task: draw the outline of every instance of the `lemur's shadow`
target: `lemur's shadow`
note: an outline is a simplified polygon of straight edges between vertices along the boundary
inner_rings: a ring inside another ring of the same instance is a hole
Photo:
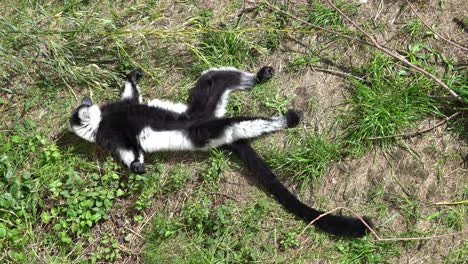
[[[103,164],[111,155],[119,165],[119,169],[115,172],[122,176],[120,180],[124,181],[128,180],[128,176],[132,173],[124,164],[120,162],[118,157],[114,155],[109,151],[104,148],[97,145],[97,144],[86,141],[78,137],[72,132],[66,130],[63,131],[55,137],[57,146],[62,150],[73,153],[80,156],[87,161],[94,163],[99,170],[101,170],[99,164]],[[206,162],[210,157],[209,152],[204,152],[198,151],[196,152],[190,151],[174,152],[162,152],[145,154],[145,158],[147,165],[151,166],[158,163],[167,164],[175,164],[183,162],[188,164],[193,163]],[[231,160],[240,167],[240,172],[247,181],[248,185],[257,185],[253,174],[244,167],[242,162],[238,159],[236,155],[230,155]],[[229,155],[231,152],[223,149],[225,155]]]

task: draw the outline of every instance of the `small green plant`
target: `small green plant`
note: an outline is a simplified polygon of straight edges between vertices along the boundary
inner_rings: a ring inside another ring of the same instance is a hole
[[[201,177],[203,181],[209,184],[218,184],[220,180],[220,177],[222,173],[228,166],[228,160],[226,159],[226,155],[222,150],[216,149],[214,149],[210,151],[210,158],[203,172],[201,172]]]
[[[263,106],[267,109],[276,114],[280,114],[284,113],[288,110],[290,101],[295,97],[291,95],[286,96],[282,95],[281,95],[279,91],[277,91],[270,95],[262,98],[265,100],[261,101]]]
[[[394,244],[390,242],[378,242],[376,243],[371,241],[367,238],[363,238],[350,241],[344,241],[336,243],[336,247],[341,254],[341,256],[337,259],[338,263],[344,263],[348,264],[361,263],[382,263],[391,262],[390,257],[400,255]]]
[[[118,240],[111,235],[107,233],[103,233],[101,239],[98,244],[98,245],[95,250],[91,253],[91,263],[95,263],[104,261],[107,262],[114,262],[120,259],[121,259],[121,251],[120,249]]]
[[[444,258],[444,263],[448,264],[452,264],[465,263],[467,260],[468,247],[468,243],[467,241],[463,241],[461,244],[461,246],[456,248],[453,248],[449,254],[449,255]]]
[[[422,37],[424,33],[423,34],[422,30],[424,27],[421,22],[418,18],[417,18],[407,21],[403,26],[403,30],[407,33],[413,38],[418,38]]]
[[[189,179],[191,170],[186,166],[182,164],[178,164],[172,168],[171,169],[168,176],[167,177],[166,181],[163,183],[162,190],[165,193],[169,193],[174,192],[180,189]]]
[[[308,67],[316,65],[321,59],[318,57],[310,53],[306,53],[308,54],[297,54],[289,63],[289,68],[293,71],[298,71]]]
[[[459,231],[463,229],[463,227],[467,224],[466,217],[463,217],[467,215],[466,205],[462,205],[455,208],[449,208],[441,212],[440,216],[439,214],[439,219],[446,225],[451,228]]]
[[[210,32],[204,33],[201,36],[199,45],[191,48],[198,62],[197,63],[196,68],[200,70],[220,66],[226,66],[226,65],[238,67],[244,67],[254,61],[256,48],[248,39],[246,33],[237,32],[234,30],[222,29],[220,30],[214,30]]]
[[[283,239],[281,240],[280,241],[280,245],[285,248],[292,248],[297,247],[299,246],[299,242],[297,239],[297,233],[295,232],[288,232],[283,235]]]

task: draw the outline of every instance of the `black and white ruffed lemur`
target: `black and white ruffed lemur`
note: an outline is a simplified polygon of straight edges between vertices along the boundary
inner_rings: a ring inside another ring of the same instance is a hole
[[[145,173],[144,153],[163,151],[195,151],[223,147],[236,153],[254,175],[259,183],[269,192],[289,211],[308,223],[320,216],[323,212],[309,207],[297,199],[277,178],[270,168],[249,144],[248,140],[269,133],[297,126],[302,118],[302,114],[290,108],[284,116],[272,117],[224,117],[229,95],[231,91],[248,89],[273,77],[274,69],[266,66],[254,74],[231,67],[215,68],[204,71],[199,78],[191,92],[188,105],[165,100],[155,99],[143,103],[140,93],[138,83],[143,74],[142,70],[135,70],[128,74],[124,84],[124,90],[119,101],[100,105],[94,104],[89,97],[85,97],[80,105],[74,110],[70,119],[70,127],[75,134],[88,141],[94,142],[114,153],[135,173]],[[326,232],[341,237],[360,237],[366,234],[367,228],[358,218],[328,214],[315,221],[313,225]],[[370,221],[365,218],[369,225]]]

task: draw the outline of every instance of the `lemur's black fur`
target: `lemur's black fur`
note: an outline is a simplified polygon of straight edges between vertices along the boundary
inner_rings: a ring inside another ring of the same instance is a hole
[[[70,127],[79,136],[107,148],[118,155],[133,172],[142,173],[146,171],[143,159],[144,153],[165,150],[204,150],[215,147],[223,147],[236,153],[252,172],[263,187],[277,198],[280,203],[289,211],[307,222],[316,219],[322,212],[309,207],[301,202],[280,183],[270,168],[248,143],[248,139],[289,127],[297,126],[302,118],[302,114],[290,109],[283,117],[270,118],[252,117],[223,117],[229,92],[238,89],[250,88],[273,77],[274,72],[272,67],[263,67],[256,75],[233,68],[221,68],[208,70],[202,74],[191,92],[188,106],[156,99],[142,104],[137,82],[144,74],[138,69],[129,74],[125,83],[125,89],[121,100],[100,106],[93,104],[90,98],[84,98],[82,103],[73,113],[70,120]],[[314,225],[326,232],[339,236],[350,237],[360,237],[366,235],[367,227],[357,218],[329,214],[316,221]]]

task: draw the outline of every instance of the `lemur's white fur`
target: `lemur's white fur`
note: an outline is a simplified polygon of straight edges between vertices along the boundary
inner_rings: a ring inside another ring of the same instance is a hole
[[[124,90],[121,97],[122,100],[127,99],[133,98],[134,96],[133,92],[132,83],[129,81],[124,81]],[[138,102],[142,103],[142,96],[140,95],[138,97]],[[140,94],[140,90],[138,85],[136,85],[136,88],[139,93]]]
[[[144,151],[147,152],[165,151],[172,150],[194,150],[195,148],[184,132],[178,130],[156,131],[148,127],[142,130],[138,137],[139,143]]]
[[[287,127],[287,123],[285,117],[276,117],[269,120],[258,120],[244,121],[235,124],[225,129],[223,133],[219,138],[209,141],[206,147],[202,148],[205,150],[212,148],[218,147],[225,144],[229,144],[234,142],[240,139],[251,138],[257,137],[267,133],[278,131]]]
[[[202,75],[206,74],[210,72],[228,71],[232,71],[241,73],[241,81],[239,86],[235,87],[230,87],[230,89],[225,91],[220,99],[215,111],[215,116],[218,117],[222,117],[225,115],[229,97],[230,91],[235,90],[240,90],[248,88],[250,88],[253,86],[252,81],[255,80],[255,75],[249,72],[243,71],[233,67],[221,67],[219,68],[212,68],[207,70],[202,73]]]
[[[216,117],[223,117],[225,114],[227,110],[226,109],[228,102],[228,101],[230,90],[226,90],[221,97],[216,107],[215,114]]]
[[[133,152],[133,151],[125,149],[119,149],[118,152],[119,157],[120,157],[124,164],[126,164],[129,168],[131,164],[135,159],[135,156]],[[138,158],[139,162],[144,163],[144,156],[143,152],[139,152],[139,156]]]
[[[147,105],[160,108],[163,109],[178,113],[182,113],[186,112],[187,108],[188,108],[187,105],[186,105],[182,103],[178,103],[167,100],[158,99],[154,99],[147,102]]]
[[[201,76],[205,75],[207,73],[217,71],[231,71],[243,73],[247,74],[251,74],[251,73],[244,71],[241,70],[234,67],[226,66],[228,67],[224,67],[212,68],[206,70],[201,73]]]
[[[260,120],[242,121],[224,129],[224,130],[220,137],[209,141],[207,145],[201,148],[196,147],[193,144],[183,131],[176,130],[156,131],[148,127],[142,130],[138,137],[139,144],[140,144],[145,152],[151,152],[173,150],[206,150],[226,144],[232,143],[240,139],[251,138],[257,137],[266,133],[274,132],[286,128],[287,123],[284,117],[277,117],[270,120]]]
[[[118,151],[118,155],[119,155],[123,163],[130,167],[131,163],[134,161],[135,157],[133,153],[134,152],[130,150],[120,149]]]
[[[91,105],[93,106],[81,108],[78,112],[78,114],[81,120],[82,124],[79,126],[73,126],[72,128],[76,134],[86,140],[91,142],[95,142],[95,138],[97,130],[98,130],[101,119],[101,113],[100,109],[98,105]]]

